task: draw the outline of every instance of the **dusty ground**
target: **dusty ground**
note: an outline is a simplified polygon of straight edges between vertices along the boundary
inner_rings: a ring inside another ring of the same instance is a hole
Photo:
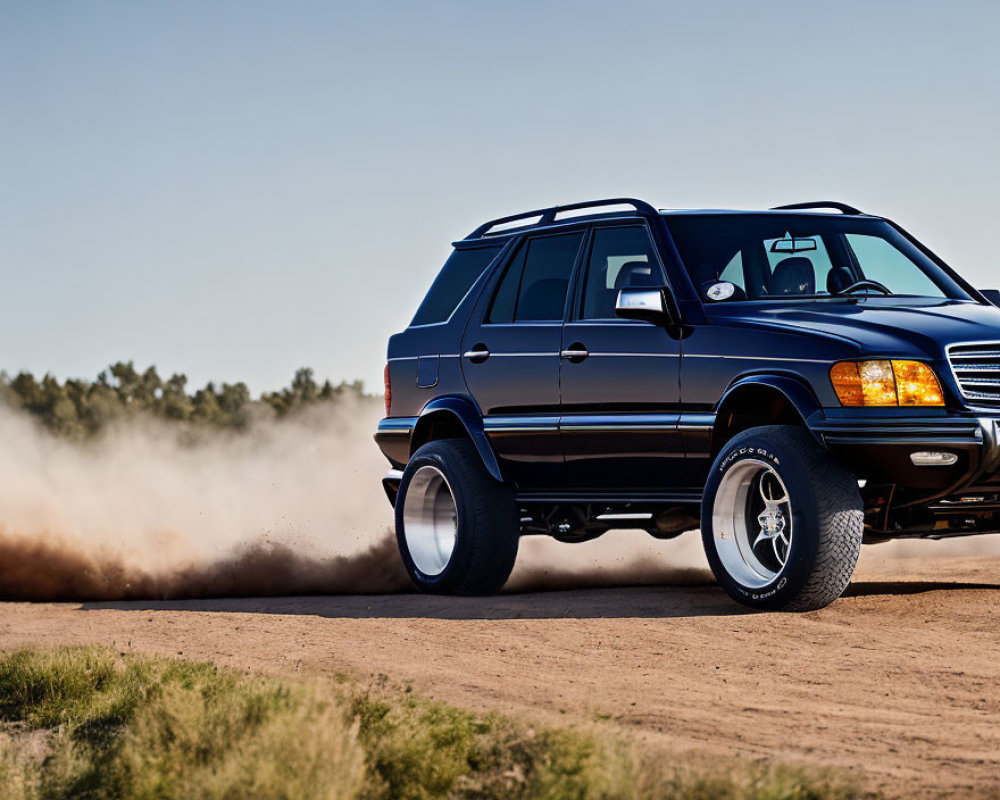
[[[308,674],[352,673],[364,678],[381,673],[433,697],[464,705],[568,721],[612,718],[600,725],[619,725],[669,749],[818,763],[861,771],[871,786],[896,796],[1000,796],[1000,557],[936,555],[931,542],[918,558],[884,558],[877,547],[865,552],[854,587],[829,609],[802,615],[745,613],[696,569],[663,573],[670,586],[523,592],[486,599],[451,599],[411,595],[311,597],[85,604],[0,604],[0,649],[23,644],[107,643],[124,650],[178,654],[251,669]],[[522,567],[520,587],[551,586],[538,573]],[[604,581],[585,575],[558,579],[564,587]]]

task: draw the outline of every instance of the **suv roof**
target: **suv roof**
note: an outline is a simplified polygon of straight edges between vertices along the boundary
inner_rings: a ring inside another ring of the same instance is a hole
[[[764,211],[711,209],[657,209],[645,201],[633,198],[622,197],[581,202],[532,210],[490,220],[477,227],[463,241],[467,242],[489,238],[493,239],[551,226],[584,220],[624,218],[654,218],[658,216],[682,213],[756,213],[834,210],[846,215],[867,215],[856,208],[836,201],[823,201],[799,203],[775,207]],[[607,210],[622,206],[631,206],[631,210]]]

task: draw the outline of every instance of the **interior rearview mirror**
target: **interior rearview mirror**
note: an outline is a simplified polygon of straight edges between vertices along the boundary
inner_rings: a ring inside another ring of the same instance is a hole
[[[649,288],[631,287],[620,289],[616,303],[616,313],[619,318],[642,320],[658,325],[673,326],[676,322],[667,298],[665,288]]]
[[[995,306],[1000,307],[1000,290],[992,289],[981,289],[980,292],[987,300]]]
[[[774,241],[770,248],[770,252],[775,253],[796,253],[817,250],[817,244],[814,238],[782,238]]]

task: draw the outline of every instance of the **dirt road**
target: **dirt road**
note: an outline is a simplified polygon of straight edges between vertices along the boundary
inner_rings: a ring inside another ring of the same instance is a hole
[[[655,746],[729,756],[764,757],[829,765],[861,771],[871,786],[897,796],[1000,795],[1000,557],[882,558],[875,547],[865,555],[849,594],[826,610],[800,615],[747,613],[733,604],[698,568],[663,574],[667,586],[523,592],[485,599],[452,599],[411,595],[317,597],[83,604],[0,604],[0,646],[100,642],[126,650],[177,654],[251,669],[306,674],[352,673],[364,679],[380,673],[433,697],[468,706],[532,715],[546,721],[594,721],[635,731]],[[519,579],[522,589],[552,584],[526,568]],[[602,582],[584,573],[560,579],[566,587]]]

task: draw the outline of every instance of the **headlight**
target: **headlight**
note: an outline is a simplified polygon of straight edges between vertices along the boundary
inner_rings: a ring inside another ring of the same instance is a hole
[[[842,405],[850,407],[921,406],[944,406],[944,398],[940,383],[931,367],[921,362],[905,360],[872,360],[856,362],[839,362],[832,367],[830,374],[835,391]]]

